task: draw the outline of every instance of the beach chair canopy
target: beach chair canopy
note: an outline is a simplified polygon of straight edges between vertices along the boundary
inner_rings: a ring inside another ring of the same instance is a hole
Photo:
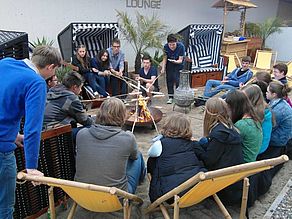
[[[220,55],[221,47],[221,43],[223,32],[223,24],[191,24],[182,30],[178,32],[183,38],[183,42],[186,48],[187,56],[191,58],[192,63],[190,69],[192,73],[206,72],[223,71],[223,59]]]
[[[28,34],[24,32],[8,31],[4,30],[0,30],[0,59],[2,59],[6,57],[12,57],[16,59],[20,59],[29,58],[29,57]]]
[[[58,41],[62,56],[65,61],[70,62],[72,57],[75,53],[76,47],[81,44],[85,45],[88,51],[90,57],[94,58],[101,49],[107,49],[110,45],[113,38],[118,37],[118,23],[70,23],[67,27],[62,30],[58,35]]]
[[[147,208],[146,213],[156,210],[158,208],[160,208],[164,215],[167,215],[166,209],[164,205],[164,202],[169,199],[174,197],[175,202],[170,207],[174,207],[174,218],[178,218],[179,208],[184,208],[189,207],[196,204],[213,195],[218,206],[225,216],[227,215],[231,218],[226,209],[216,194],[216,193],[229,186],[247,177],[265,170],[272,168],[277,165],[288,161],[289,159],[287,155],[282,155],[282,156],[275,158],[258,161],[234,166],[216,170],[203,173],[204,172],[200,172],[180,185],[159,198],[155,201]],[[245,203],[241,203],[243,208],[240,215],[244,216],[245,213],[247,197],[245,197]],[[181,197],[178,198],[178,194],[188,189],[191,189]],[[247,192],[245,189],[243,192]]]

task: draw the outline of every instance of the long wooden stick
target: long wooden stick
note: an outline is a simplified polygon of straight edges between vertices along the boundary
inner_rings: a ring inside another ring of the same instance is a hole
[[[56,178],[39,176],[27,174],[23,172],[19,172],[16,177],[21,180],[25,180],[38,182],[49,185],[54,184],[54,186],[56,186],[60,187],[64,185],[65,186],[69,186],[77,188],[89,190],[94,191],[104,192],[112,194],[115,194],[136,201],[143,204],[143,200],[138,197],[137,196],[124,191],[115,187],[109,187],[90,184],[79,182],[72,181],[68,180],[58,179]]]
[[[217,195],[218,194],[214,194],[213,197],[218,206],[220,210],[223,214],[226,219],[232,219],[231,215],[229,213],[221,201]]]
[[[249,185],[249,180],[246,176],[246,178],[244,178],[243,189],[242,196],[242,200],[240,214],[239,218],[241,219],[245,219],[246,210],[247,206],[248,195]]]

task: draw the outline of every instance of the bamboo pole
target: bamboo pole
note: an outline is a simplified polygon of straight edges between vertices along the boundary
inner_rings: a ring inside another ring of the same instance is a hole
[[[78,204],[74,201],[69,213],[67,219],[72,219],[75,213],[77,205]]]
[[[266,159],[264,160],[247,163],[242,164],[230,167],[219,169],[220,170],[209,171],[205,173],[205,180],[216,177],[224,176],[227,175],[237,173],[244,171],[254,170],[258,168],[264,168],[261,170],[255,172],[259,172],[263,170],[272,168],[277,165],[288,161],[289,159],[287,155],[283,155],[276,158]]]
[[[167,210],[163,204],[160,204],[159,206],[164,218],[166,219],[170,219],[170,217]]]
[[[174,219],[179,219],[179,197],[180,196],[176,195],[174,197]]]
[[[242,219],[246,218],[245,217],[247,205],[248,196],[249,184],[250,186],[249,181],[249,180],[246,176],[246,178],[244,178],[243,189],[242,196],[242,200],[240,214],[239,218]]]
[[[218,206],[220,210],[223,214],[226,219],[232,219],[231,215],[229,213],[221,201],[217,195],[218,194],[214,194],[213,197]]]
[[[224,0],[224,7],[223,22],[224,27],[223,30],[223,39],[224,37],[226,26],[226,22],[227,24],[226,20],[227,14],[227,2]]]
[[[129,219],[130,215],[129,214],[129,200],[125,198],[123,201],[123,205],[124,219]]]
[[[49,198],[49,203],[50,215],[51,219],[56,219],[56,213],[55,208],[54,197],[53,188],[55,187],[51,186],[50,186],[48,190]]]
[[[56,187],[68,186],[92,191],[96,191],[108,193],[115,195],[120,195],[118,196],[129,198],[127,199],[133,200],[139,203],[143,203],[143,200],[137,196],[129,193],[117,188],[113,187],[99,186],[97,185],[78,182],[68,180],[58,179],[50,177],[47,177],[32,175],[27,174],[23,172],[19,172],[16,177],[21,180],[35,181],[43,184],[52,185],[52,184]]]

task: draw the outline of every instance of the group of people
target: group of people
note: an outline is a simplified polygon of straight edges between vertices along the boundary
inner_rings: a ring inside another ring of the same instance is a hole
[[[72,59],[72,65],[76,67],[78,73],[82,75],[85,79],[85,80],[92,89],[95,95],[99,97],[107,97],[110,93],[113,97],[119,95],[122,99],[126,97],[127,91],[127,85],[123,76],[128,76],[124,70],[125,54],[120,50],[121,44],[119,39],[115,38],[112,42],[110,48],[102,49],[95,58],[90,58],[84,45],[78,45],[76,53]],[[164,46],[164,54],[161,73],[166,73],[166,78],[168,94],[169,98],[167,102],[170,105],[173,101],[174,87],[179,87],[179,71],[183,69],[184,64],[185,48],[181,42],[179,42],[175,34],[170,34],[167,38],[167,42]],[[141,90],[143,94],[151,97],[151,91],[158,91],[159,89],[157,78],[157,69],[152,64],[152,58],[148,55],[143,55],[142,60],[143,66],[138,73],[139,75],[135,79],[140,82],[143,87]]]
[[[203,130],[204,136],[197,141],[192,138],[192,131],[189,120],[185,117],[181,115],[174,115],[166,119],[161,131],[161,135],[156,137],[148,152],[149,158],[147,162],[147,170],[150,181],[149,195],[152,202],[201,171],[214,170],[235,165],[279,156],[286,153],[288,141],[292,138],[292,109],[287,102],[285,98],[290,90],[287,86],[278,81],[271,81],[266,88],[266,96],[269,103],[267,103],[260,87],[256,84],[252,84],[245,86],[241,89],[233,89],[227,93],[225,100],[218,97],[211,97],[206,101],[203,125]],[[251,206],[257,198],[268,190],[271,184],[273,177],[282,166],[278,166],[273,169],[265,171],[250,178],[250,185],[248,205]],[[238,182],[219,192],[219,196],[222,201],[227,204],[239,204],[241,200],[242,188],[242,182]],[[168,200],[170,203],[174,200]]]
[[[144,179],[146,172],[145,164],[134,135],[130,132],[122,130],[126,117],[126,107],[122,100],[114,97],[106,98],[97,113],[96,118],[92,118],[86,114],[78,96],[86,80],[94,91],[105,97],[109,95],[109,84],[113,96],[126,92],[126,85],[122,78],[124,74],[124,55],[120,49],[120,40],[114,39],[109,49],[100,51],[96,59],[89,58],[85,47],[80,45],[72,61],[77,70],[67,73],[60,84],[56,84],[55,70],[61,63],[61,57],[57,49],[50,46],[37,47],[33,52],[31,60],[17,60],[10,58],[0,59],[0,71],[4,79],[0,91],[0,133],[0,218],[12,218],[16,180],[16,166],[14,154],[15,147],[24,147],[27,173],[43,176],[37,169],[40,135],[43,127],[59,124],[70,124],[74,127],[73,132],[76,148],[76,180],[101,185],[117,187],[134,194],[137,187]],[[161,134],[154,139],[148,153],[147,170],[150,181],[149,195],[151,202],[201,171],[213,170],[230,166],[278,156],[285,153],[288,142],[292,137],[292,110],[289,104],[287,80],[287,66],[280,64],[275,65],[273,72],[276,80],[272,82],[270,74],[259,71],[255,76],[255,82],[246,86],[246,83],[253,75],[249,68],[250,59],[247,57],[242,60],[243,67],[234,71],[221,82],[208,82],[204,94],[210,98],[206,102],[203,128],[204,136],[198,141],[193,139],[190,121],[185,115],[176,115],[168,116],[162,125]],[[179,85],[179,72],[183,67],[185,49],[182,43],[178,42],[174,34],[167,36],[167,43],[164,47],[165,55],[162,64],[162,73],[166,72],[167,86],[169,98],[167,103],[172,104],[174,87]],[[158,90],[157,71],[151,64],[151,57],[145,55],[142,60],[143,66],[137,78],[146,89],[144,93],[149,96],[154,89]],[[259,191],[252,194],[250,204],[260,195],[267,191],[275,174],[279,167],[251,178],[251,191]],[[239,203],[241,196],[241,181],[219,192],[219,196],[224,202],[232,204]],[[230,90],[223,98],[212,97],[217,91],[212,91],[211,87]],[[25,115],[24,136],[18,133],[20,120]],[[84,127],[77,127],[77,123]]]

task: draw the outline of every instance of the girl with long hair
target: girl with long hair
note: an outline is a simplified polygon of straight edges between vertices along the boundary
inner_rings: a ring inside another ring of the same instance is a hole
[[[204,122],[204,136],[194,148],[197,155],[199,159],[203,161],[205,165],[208,170],[214,170],[227,167],[244,163],[242,149],[242,139],[238,131],[234,126],[231,120],[228,107],[224,100],[220,98],[214,97],[207,100],[205,109]],[[232,204],[239,203],[241,198],[242,185],[241,181],[223,190],[218,194],[221,200],[226,203]]]
[[[76,55],[72,57],[72,65],[78,67],[78,73],[79,73],[84,76],[86,80],[96,96],[100,95],[104,97],[108,96],[108,94],[105,90],[99,83],[98,70],[94,67],[91,64],[91,59],[88,54],[87,50],[85,46],[81,44],[77,48]]]
[[[254,110],[251,103],[246,95],[242,91],[238,90],[231,90],[227,95],[225,100],[229,107],[231,111],[232,120],[235,125],[238,129],[243,140],[243,153],[245,162],[251,162],[255,161],[260,149],[262,142],[263,137],[261,125],[261,120]]]
[[[262,144],[260,148],[259,154],[263,153],[268,147],[270,140],[273,124],[271,111],[267,103],[266,103],[261,90],[260,87],[254,84],[252,84],[242,88],[242,91],[246,94],[250,101],[255,111],[262,122],[261,123],[262,130],[263,136]]]

